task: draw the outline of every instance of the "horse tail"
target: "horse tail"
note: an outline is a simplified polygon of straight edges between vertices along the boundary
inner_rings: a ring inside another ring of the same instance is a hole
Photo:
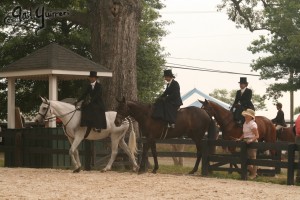
[[[137,153],[137,148],[136,137],[136,133],[135,133],[132,120],[129,118],[128,117],[129,127],[131,129],[128,143],[128,146],[133,157],[135,157],[135,156]]]

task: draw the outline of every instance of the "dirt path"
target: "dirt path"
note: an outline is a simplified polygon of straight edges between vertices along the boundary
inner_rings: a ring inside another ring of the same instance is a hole
[[[112,172],[102,173],[98,171],[83,171],[78,174],[74,174],[69,170],[43,169],[13,168],[0,168],[0,199],[97,199],[144,199],[201,199],[218,200],[222,199],[239,200],[258,200],[262,199],[279,200],[296,200],[300,199],[300,188],[297,186],[289,186],[256,182],[252,181],[244,181],[210,178],[195,176],[155,174],[148,173],[140,175],[128,172]]]

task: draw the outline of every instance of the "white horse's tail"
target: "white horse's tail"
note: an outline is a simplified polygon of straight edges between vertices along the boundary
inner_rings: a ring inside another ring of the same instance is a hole
[[[128,117],[129,127],[131,129],[128,143],[128,146],[133,157],[135,157],[135,156],[137,153],[137,148],[136,137],[136,133],[135,133],[132,120],[129,118]]]

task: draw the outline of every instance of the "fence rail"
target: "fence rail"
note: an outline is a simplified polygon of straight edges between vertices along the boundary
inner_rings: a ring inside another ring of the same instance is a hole
[[[275,168],[272,173],[279,173],[282,168],[287,169],[287,184],[290,185],[294,184],[294,170],[300,167],[300,162],[295,159],[295,152],[300,152],[300,146],[293,143],[280,142],[274,143],[256,143],[247,145],[246,143],[242,142],[219,140],[212,140],[204,139],[202,142],[202,175],[207,176],[209,172],[218,171],[226,171],[230,173],[235,172],[241,174],[241,180],[247,180],[247,166],[252,164],[258,166]],[[4,137],[4,144],[0,146],[0,152],[5,152],[5,166],[10,167],[63,168],[72,166],[69,154],[70,145],[61,128],[32,128],[30,129],[9,129],[0,133],[0,137]],[[102,157],[110,154],[109,144],[111,139],[107,138],[93,143],[86,141],[81,144],[79,148],[80,153],[80,157],[83,162],[86,169],[90,168],[96,157]],[[247,159],[247,148],[254,148],[259,150],[257,151],[273,150],[277,152],[277,157],[259,157],[255,160]],[[196,158],[196,152],[165,152],[157,151],[159,157],[192,157]],[[172,139],[158,140],[156,144],[181,144],[190,145],[195,143],[190,139],[184,139]],[[240,151],[234,154],[223,154],[219,152],[213,152],[208,149],[218,146],[223,147],[231,147],[236,148]],[[281,151],[287,151],[288,160],[281,160]],[[139,146],[146,142],[146,138],[139,138],[138,141]],[[147,154],[152,157],[151,151]]]

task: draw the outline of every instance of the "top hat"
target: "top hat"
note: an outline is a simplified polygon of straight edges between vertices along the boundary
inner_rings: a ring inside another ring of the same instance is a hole
[[[97,72],[95,71],[90,71],[90,73],[89,77],[97,77]]]
[[[255,111],[251,109],[247,109],[247,110],[242,112],[243,117],[244,116],[247,115],[253,117],[251,118],[255,119]]]
[[[164,70],[164,75],[162,76],[167,77],[165,76],[170,77],[175,78],[175,77],[172,72],[172,70]]]
[[[248,84],[247,79],[246,77],[240,77],[240,82],[238,83],[243,84]]]

